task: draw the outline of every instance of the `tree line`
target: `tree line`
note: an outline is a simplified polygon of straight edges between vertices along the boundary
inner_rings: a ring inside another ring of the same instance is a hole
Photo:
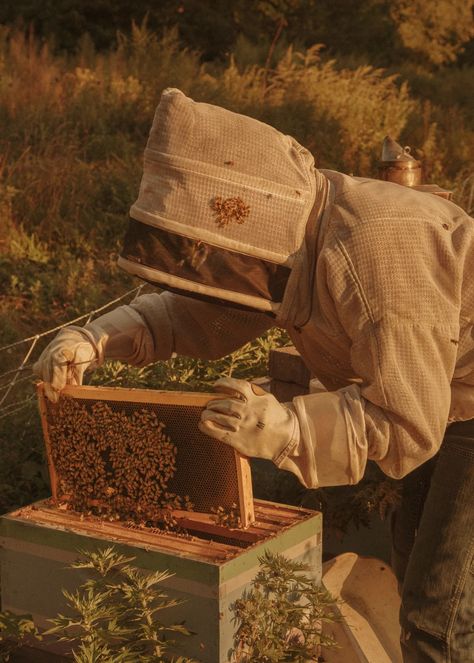
[[[474,59],[474,43],[473,0],[145,0],[58,0],[4,0],[0,5],[0,23],[31,29],[35,36],[52,42],[59,51],[74,52],[86,34],[91,39],[95,48],[104,50],[114,46],[118,32],[129,33],[132,22],[141,23],[146,20],[149,28],[158,32],[177,25],[183,45],[199,52],[204,61],[225,59],[241,40],[260,45],[260,64],[274,52],[277,45],[282,49],[290,43],[305,48],[318,43],[324,44],[329,56],[336,54],[362,57],[377,66],[392,66],[407,58],[426,66],[434,68],[454,63],[469,64]]]

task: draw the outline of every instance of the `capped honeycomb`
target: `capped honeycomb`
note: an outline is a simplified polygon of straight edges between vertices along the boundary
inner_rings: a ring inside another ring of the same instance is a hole
[[[102,513],[111,519],[129,520],[156,525],[160,520],[172,522],[174,511],[231,514],[233,523],[249,524],[253,520],[250,468],[247,460],[236,453],[232,448],[199,432],[198,423],[205,404],[217,395],[182,392],[163,392],[151,390],[98,387],[66,387],[57,403],[49,402],[40,384],[38,390],[41,415],[49,465],[53,500],[79,512]]]

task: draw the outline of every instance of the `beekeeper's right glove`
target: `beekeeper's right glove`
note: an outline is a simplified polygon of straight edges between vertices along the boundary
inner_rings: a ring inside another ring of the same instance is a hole
[[[139,313],[129,306],[121,306],[89,323],[85,327],[71,326],[63,328],[45,349],[33,367],[34,372],[45,382],[45,393],[50,400],[57,402],[60,392],[66,384],[80,385],[85,371],[101,365],[105,359],[117,359],[136,366],[145,365],[153,350],[153,338],[144,320]]]
[[[268,393],[256,385],[244,380],[227,377],[219,379],[213,387],[224,395],[209,401],[201,416],[199,428],[205,434],[233,447],[242,455],[272,460],[278,467],[298,444],[300,439],[300,429],[298,419],[291,404],[281,404],[272,394]]]

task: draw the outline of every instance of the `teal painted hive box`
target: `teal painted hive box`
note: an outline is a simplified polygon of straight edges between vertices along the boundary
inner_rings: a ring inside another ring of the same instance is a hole
[[[211,520],[204,520],[201,527],[193,523],[195,530],[189,538],[154,530],[134,529],[123,524],[106,522],[62,510],[46,501],[23,508],[0,518],[1,587],[2,609],[31,614],[39,627],[47,625],[47,619],[67,610],[61,589],[73,590],[84,578],[84,571],[72,570],[67,566],[78,558],[78,550],[103,548],[111,545],[124,554],[135,557],[135,565],[146,570],[168,570],[175,574],[162,587],[169,595],[186,601],[168,613],[169,620],[182,621],[195,634],[182,640],[181,655],[193,657],[204,663],[229,663],[235,629],[230,606],[248,588],[258,569],[258,559],[267,550],[309,564],[311,577],[318,583],[321,579],[321,513],[255,500],[255,522],[244,530],[234,530],[215,525]]]

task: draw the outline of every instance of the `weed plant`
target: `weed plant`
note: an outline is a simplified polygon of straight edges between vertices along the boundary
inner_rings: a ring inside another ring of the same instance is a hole
[[[134,558],[121,555],[111,547],[94,551],[82,551],[81,559],[71,565],[72,569],[81,570],[87,572],[87,580],[72,592],[63,590],[68,609],[68,616],[60,614],[49,620],[52,627],[39,633],[29,615],[17,616],[7,612],[0,614],[0,661],[8,661],[12,651],[22,645],[27,635],[40,639],[44,636],[51,636],[59,642],[69,643],[71,659],[77,663],[187,663],[198,663],[189,658],[172,654],[179,646],[177,638],[190,635],[190,631],[182,624],[164,624],[161,620],[162,615],[179,606],[183,602],[170,598],[160,587],[174,574],[164,571],[143,573],[132,564]]]
[[[260,568],[249,589],[232,607],[237,628],[235,634],[235,654],[237,663],[307,663],[318,661],[322,646],[331,647],[335,645],[334,640],[324,632],[324,623],[338,621],[338,616],[334,609],[334,598],[308,575],[309,569],[305,564],[290,560],[284,556],[267,552],[259,559]]]
[[[34,639],[40,637],[39,633],[30,615],[19,615],[6,610],[0,613],[0,663],[7,663],[10,659],[12,654],[22,646]]]
[[[164,87],[177,86],[196,99],[216,103],[272,123],[314,151],[318,165],[363,175],[374,174],[383,138],[387,133],[418,150],[417,155],[425,158],[425,167],[441,184],[456,188],[465,196],[474,135],[463,105],[437,106],[441,93],[432,85],[433,102],[425,94],[418,100],[398,76],[367,65],[344,67],[336,60],[323,60],[317,46],[300,53],[289,47],[271,71],[255,64],[242,68],[231,56],[228,64],[201,64],[198,55],[181,47],[174,30],[159,38],[144,27],[134,26],[130,37],[120,36],[115,49],[98,55],[86,40],[77,56],[53,56],[47,46],[21,33],[0,28],[0,293],[0,343],[7,343],[28,333],[66,321],[129,287],[132,279],[119,271],[115,264],[127,223],[127,211],[136,196],[142,168],[142,155],[156,104]],[[465,88],[465,77],[457,86]]]
[[[63,590],[68,609],[68,616],[60,614],[49,620],[51,628],[39,632],[30,615],[15,615],[9,612],[0,612],[0,662],[9,661],[12,653],[25,643],[25,638],[40,639],[47,636],[69,645],[71,658],[77,663],[199,663],[177,653],[184,638],[192,634],[183,623],[165,624],[167,613],[183,604],[163,592],[160,585],[174,575],[164,571],[144,573],[135,567],[133,557],[126,557],[110,547],[94,551],[82,551],[80,559],[70,567],[86,573],[88,578],[74,591]],[[336,646],[334,639],[325,632],[325,624],[338,621],[334,598],[308,575],[309,569],[306,565],[267,551],[259,560],[259,569],[248,590],[230,608],[235,626],[235,663],[307,663],[317,660],[322,647],[328,648]]]
[[[60,642],[78,643],[72,650],[73,660],[77,663],[86,663],[90,661],[97,663],[112,661],[119,663],[153,662],[160,663],[194,663],[188,658],[175,658],[171,653],[177,645],[176,636],[190,636],[190,631],[182,624],[165,625],[161,619],[163,613],[183,603],[170,597],[159,587],[174,574],[164,571],[144,574],[132,564],[134,558],[124,556],[109,548],[93,552],[82,551],[84,559],[72,564],[72,568],[85,570],[90,576],[75,592],[63,591],[69,608],[73,610],[73,616],[59,615],[51,621],[53,625],[44,635],[57,635]]]

